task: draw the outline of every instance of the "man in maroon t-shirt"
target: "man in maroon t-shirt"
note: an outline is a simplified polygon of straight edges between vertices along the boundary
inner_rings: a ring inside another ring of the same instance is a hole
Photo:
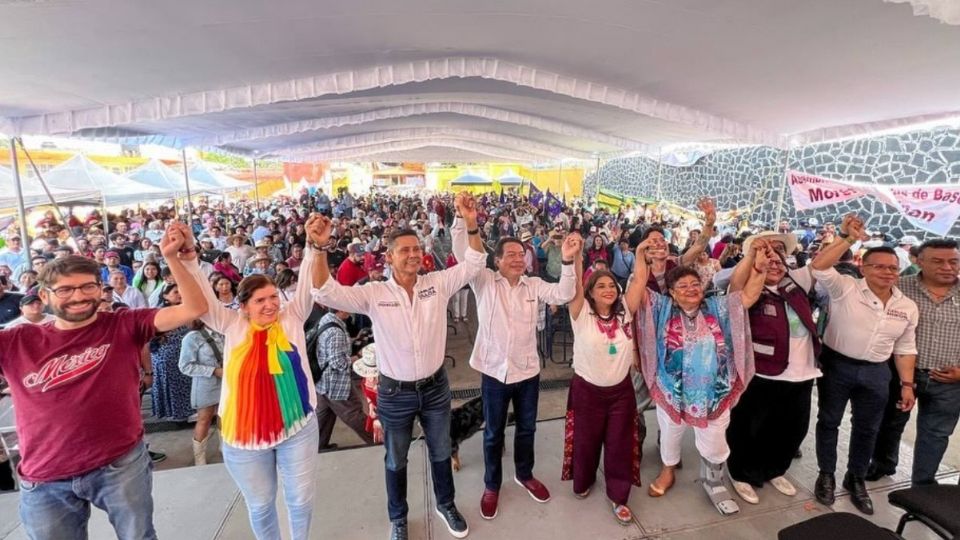
[[[336,281],[342,285],[347,286],[352,286],[362,279],[367,277],[367,273],[364,269],[363,262],[365,252],[364,245],[357,243],[353,243],[348,246],[348,258],[342,262],[337,272]]]
[[[183,304],[160,309],[124,310],[115,313],[98,312],[102,287],[99,264],[77,255],[50,261],[38,277],[40,297],[56,318],[53,324],[20,326],[0,332],[0,372],[8,380],[12,394],[22,458],[18,468],[21,479],[20,516],[28,537],[35,539],[62,538],[65,532],[78,537],[86,530],[91,503],[107,512],[119,538],[156,538],[152,520],[153,511],[151,465],[144,442],[138,388],[141,375],[139,361],[141,348],[158,332],[169,331],[195,320],[208,309],[200,289],[181,261],[197,257],[191,232],[183,223],[169,227],[161,243],[162,252],[180,287]]]

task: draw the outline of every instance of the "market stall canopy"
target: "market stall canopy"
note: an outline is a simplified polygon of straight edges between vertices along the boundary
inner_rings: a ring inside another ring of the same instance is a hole
[[[172,194],[184,195],[187,191],[186,181],[182,172],[178,172],[157,159],[152,159],[145,164],[126,175],[129,179],[165,190]],[[209,184],[190,177],[190,194],[203,193],[213,193],[222,191],[222,186]]]
[[[228,0],[149,2],[76,0],[68,2],[0,1],[0,41],[4,49],[0,96],[0,132],[81,136],[128,143],[151,142],[175,146],[218,147],[244,155],[327,161],[544,161],[656,151],[662,144],[698,142],[789,145],[858,134],[920,121],[943,121],[960,113],[960,33],[948,13],[894,0],[722,0],[627,1],[533,0],[439,3],[435,0],[361,0],[317,3],[311,0]],[[919,6],[935,0],[909,0]]]
[[[195,181],[199,185],[203,185],[207,189],[218,191],[226,191],[240,189],[249,189],[253,187],[252,184],[235,179],[212,168],[205,162],[201,162],[194,165],[188,169],[188,174],[192,187]]]
[[[518,175],[514,171],[509,171],[503,175],[498,178],[499,183],[504,186],[516,186],[520,185],[524,182],[524,178]]]
[[[61,204],[76,203],[99,204],[100,194],[94,191],[83,191],[50,186],[50,191],[56,201]],[[24,200],[26,208],[50,204],[50,200],[40,183],[35,179],[21,177]],[[17,200],[15,196],[14,178],[11,170],[0,166],[0,209],[16,208]]]
[[[492,180],[483,176],[467,173],[469,174],[464,174],[450,182],[450,186],[477,186],[492,185]]]
[[[173,194],[168,190],[134,181],[114,173],[95,163],[82,154],[78,154],[44,174],[44,179],[50,187],[60,190],[75,189],[100,193],[107,206],[124,205],[153,200],[172,198]]]

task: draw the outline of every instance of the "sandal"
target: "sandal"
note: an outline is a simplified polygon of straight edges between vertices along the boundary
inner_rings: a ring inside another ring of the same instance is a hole
[[[633,521],[632,511],[625,505],[619,505],[615,503],[612,503],[614,516],[620,525],[625,526],[632,525]]]
[[[672,467],[668,469],[666,467],[661,471],[660,476],[651,483],[648,488],[648,496],[657,498],[662,496],[674,486],[676,479],[676,477]],[[671,470],[671,476],[669,482],[663,486],[658,486],[657,481],[667,470]]]
[[[584,492],[580,493],[578,493],[574,492],[574,496],[578,499],[584,499],[588,497],[591,491],[592,487],[588,487]]]

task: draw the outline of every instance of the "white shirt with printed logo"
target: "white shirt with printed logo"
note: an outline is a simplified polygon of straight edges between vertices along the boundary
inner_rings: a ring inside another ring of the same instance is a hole
[[[449,269],[418,276],[412,300],[406,291],[393,279],[349,287],[340,285],[331,277],[318,289],[312,290],[316,303],[352,313],[360,313],[371,317],[376,343],[376,357],[380,372],[393,379],[401,381],[415,381],[432,375],[442,367],[445,354],[447,326],[447,307],[450,297],[462,288],[485,266],[486,254],[469,249],[461,263]]]
[[[830,299],[829,318],[823,341],[825,345],[846,356],[856,359],[879,363],[887,361],[891,355],[917,355],[915,332],[919,317],[919,311],[915,302],[904,295],[898,288],[894,287],[892,296],[885,305],[869,288],[865,280],[842,275],[833,268],[825,270],[812,270],[813,277],[828,291]]]

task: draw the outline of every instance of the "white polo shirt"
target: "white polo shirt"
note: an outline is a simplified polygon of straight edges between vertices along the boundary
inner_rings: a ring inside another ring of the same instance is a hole
[[[505,384],[511,384],[529,379],[540,373],[540,362],[536,340],[538,310],[541,302],[553,305],[567,304],[576,293],[576,279],[573,265],[562,265],[560,283],[554,284],[548,283],[537,277],[522,276],[516,286],[511,286],[504,276],[487,268],[482,269],[469,283],[477,298],[478,330],[470,361],[471,367]],[[458,218],[454,222],[452,229],[452,249],[455,256],[462,257],[467,248],[467,234],[462,220]]]
[[[376,345],[376,357],[380,372],[390,378],[401,381],[415,381],[432,375],[443,366],[446,345],[447,323],[447,305],[450,297],[462,288],[485,266],[486,254],[468,249],[462,262],[449,269],[418,276],[412,300],[406,291],[393,278],[382,282],[369,282],[363,285],[349,287],[341,285],[331,276],[321,288],[312,290],[315,302],[343,311],[368,315],[372,321]]]
[[[919,317],[918,306],[896,287],[886,305],[870,290],[865,280],[842,275],[833,268],[821,271],[812,270],[813,276],[827,291],[830,298],[829,319],[823,341],[825,345],[846,356],[856,359],[880,363],[887,361],[891,354],[904,355],[917,355],[915,332]]]

